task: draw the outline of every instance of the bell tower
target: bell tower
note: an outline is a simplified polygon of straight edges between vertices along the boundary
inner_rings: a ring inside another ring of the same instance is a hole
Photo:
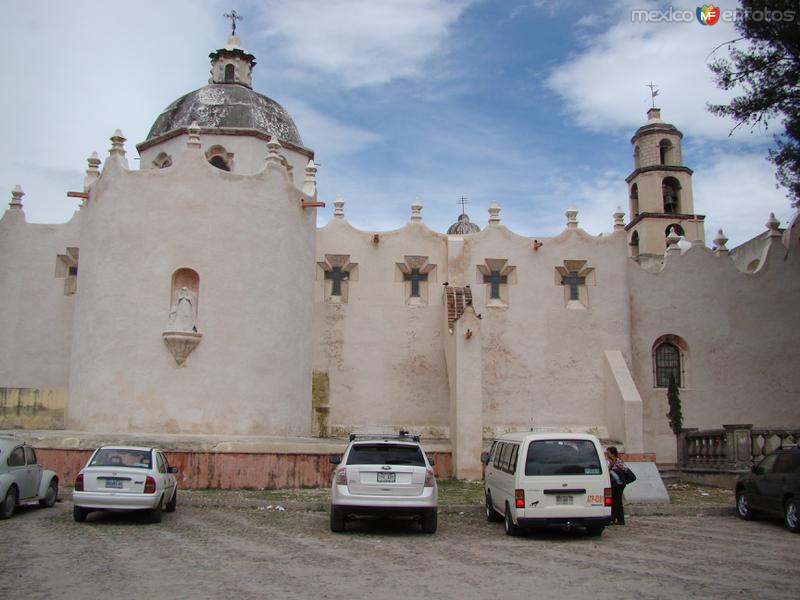
[[[704,215],[694,215],[692,187],[692,170],[682,164],[681,140],[683,135],[674,125],[666,123],[661,119],[659,108],[652,107],[648,112],[648,121],[636,131],[631,140],[634,150],[634,170],[626,179],[629,192],[629,213],[631,220],[626,226],[631,256],[638,259],[663,257],[666,247],[666,238],[671,228],[690,241],[704,241]]]

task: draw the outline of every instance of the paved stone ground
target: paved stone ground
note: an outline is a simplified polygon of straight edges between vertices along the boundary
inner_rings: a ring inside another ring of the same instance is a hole
[[[656,507],[629,507],[628,526],[608,528],[601,538],[589,538],[579,531],[547,531],[516,538],[505,537],[501,525],[486,523],[475,505],[441,509],[439,531],[434,535],[423,535],[414,522],[353,522],[344,534],[331,534],[326,510],[305,510],[297,499],[278,503],[254,493],[220,492],[182,493],[177,513],[165,514],[162,524],[147,524],[138,514],[93,514],[85,524],[73,523],[68,495],[52,509],[25,508],[0,525],[3,557],[0,567],[0,599],[150,598],[233,599],[264,598],[502,598],[617,599],[636,598],[795,598],[800,580],[800,536],[787,532],[779,521],[744,522],[735,517],[729,507],[688,505],[671,515]]]

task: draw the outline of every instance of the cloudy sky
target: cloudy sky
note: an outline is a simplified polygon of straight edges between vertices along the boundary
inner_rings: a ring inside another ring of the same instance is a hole
[[[631,134],[645,122],[650,100],[647,82],[657,83],[663,118],[683,131],[684,163],[694,170],[695,211],[706,216],[708,244],[721,226],[734,246],[763,231],[770,211],[785,225],[792,212],[784,191],[775,188],[774,167],[764,159],[773,133],[743,128],[728,136],[733,124],[706,112],[706,102],[726,101],[727,95],[716,89],[707,66],[713,48],[736,36],[729,22],[706,27],[696,22],[634,22],[631,10],[657,8],[695,11],[696,4],[636,1],[452,0],[239,0],[235,2],[158,1],[12,0],[5,2],[6,31],[0,42],[7,71],[2,96],[0,189],[22,185],[28,221],[56,223],[68,220],[77,206],[65,192],[81,189],[86,157],[95,150],[104,158],[114,129],[123,130],[133,167],[136,143],[144,140],[155,118],[172,100],[208,82],[208,53],[226,43],[230,25],[221,15],[233,8],[246,17],[237,27],[244,46],[258,57],[253,87],[284,105],[293,117],[306,145],[316,151],[321,199],[329,204],[319,212],[320,225],[330,219],[336,194],[344,197],[346,218],[357,227],[376,231],[399,228],[409,219],[411,202],[420,197],[426,225],[443,232],[459,215],[458,196],[467,196],[470,218],[483,227],[492,200],[502,206],[501,221],[519,234],[546,237],[564,228],[566,207],[576,205],[581,226],[592,234],[610,231],[616,205],[627,211],[626,177],[632,170]]]

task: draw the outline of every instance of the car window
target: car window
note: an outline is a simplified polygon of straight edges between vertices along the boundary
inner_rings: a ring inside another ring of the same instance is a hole
[[[754,473],[761,475],[772,473],[774,469],[777,456],[776,454],[771,454],[764,458],[757,466]]]
[[[526,459],[525,474],[529,476],[548,475],[598,475],[602,473],[599,455],[593,442],[589,440],[578,440],[563,439],[559,440],[546,440],[534,441],[529,445]]]
[[[118,448],[100,448],[92,458],[89,464],[90,467],[128,467],[149,469],[151,466],[151,458],[149,450],[142,450]]]
[[[7,460],[8,466],[25,466],[25,459],[24,450],[22,446],[20,446],[15,448],[10,454]]]
[[[501,462],[501,458],[507,443],[501,442],[496,446],[493,464],[494,468],[500,468]]]
[[[424,456],[420,447],[411,445],[375,444],[354,444],[348,454],[347,465],[399,465],[426,466]]]
[[[157,453],[156,456],[158,468],[159,473],[166,473],[166,468],[164,458],[161,453]]]
[[[25,447],[26,463],[30,465],[37,464],[37,461],[35,451],[32,447]]]
[[[800,474],[800,453],[792,452],[794,453],[781,453],[776,460],[774,472],[776,473],[791,474]]]
[[[509,473],[514,473],[516,467],[519,448],[519,444],[514,444],[513,443],[508,462],[505,470]]]

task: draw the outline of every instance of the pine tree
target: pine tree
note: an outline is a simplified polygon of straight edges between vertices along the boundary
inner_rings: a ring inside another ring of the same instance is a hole
[[[679,394],[679,388],[676,381],[674,372],[671,372],[669,380],[667,397],[668,395],[669,411],[667,414],[670,426],[674,434],[677,435],[682,431],[682,425],[683,419],[681,409],[681,402]]]

